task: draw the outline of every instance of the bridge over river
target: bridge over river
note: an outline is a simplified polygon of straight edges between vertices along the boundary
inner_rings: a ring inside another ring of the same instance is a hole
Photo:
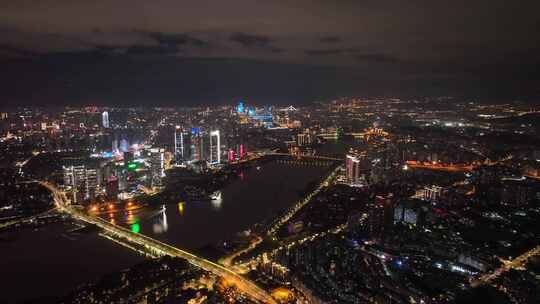
[[[274,299],[264,290],[249,280],[231,270],[211,261],[205,259],[188,252],[161,242],[141,234],[135,233],[128,229],[111,223],[98,217],[90,216],[83,211],[74,206],[70,205],[65,193],[54,186],[54,185],[47,182],[39,182],[52,192],[55,203],[59,211],[67,213],[74,218],[97,226],[105,231],[110,235],[120,238],[143,248],[153,255],[161,256],[168,255],[174,257],[184,258],[192,264],[216,275],[223,277],[229,282],[235,285],[238,289],[254,299],[263,303],[276,303]]]

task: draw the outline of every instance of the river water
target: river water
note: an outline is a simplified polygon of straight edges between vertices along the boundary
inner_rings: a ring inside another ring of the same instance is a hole
[[[122,212],[101,215],[105,218],[130,227],[134,232],[141,233],[180,248],[195,251],[207,245],[216,245],[219,241],[233,238],[236,233],[252,227],[256,223],[273,218],[282,210],[290,206],[300,198],[309,182],[319,182],[331,168],[327,166],[285,164],[275,161],[247,169],[223,188],[221,200],[197,202],[164,202],[161,207],[144,209],[130,214]],[[68,232],[73,226],[62,224],[53,224],[42,227],[37,231],[29,229],[14,234],[10,233],[0,235],[0,258],[4,279],[0,303],[12,303],[34,298],[63,295],[77,286],[90,280],[96,280],[105,274],[129,267],[145,259],[127,249],[98,236],[95,232],[83,234],[73,234]]]
[[[26,228],[19,231],[0,233],[0,272],[2,277],[0,291],[0,303],[20,303],[31,299],[60,296],[67,294],[81,284],[99,279],[105,274],[115,272],[129,267],[144,260],[144,258],[136,253],[99,236],[96,232],[81,233],[69,232],[78,227],[70,222],[49,224],[36,229]]]
[[[262,221],[274,218],[280,211],[285,209],[301,198],[306,187],[311,182],[318,182],[330,170],[328,166],[286,164],[276,161],[256,167],[250,168],[242,172],[240,176],[229,183],[221,191],[222,195],[221,200],[184,202],[163,202],[162,207],[151,211],[147,210],[130,215],[126,214],[114,214],[114,219],[117,223],[127,225],[135,232],[141,233],[182,249],[195,250],[207,245],[215,245],[220,241],[232,238],[238,232],[243,231]]]

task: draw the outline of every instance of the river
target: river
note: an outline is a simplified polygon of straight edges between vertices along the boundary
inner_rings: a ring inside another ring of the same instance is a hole
[[[244,170],[239,176],[223,187],[221,200],[197,202],[164,202],[161,207],[143,209],[129,214],[121,212],[101,215],[119,224],[128,226],[135,232],[147,235],[182,249],[198,252],[199,248],[209,245],[216,245],[219,241],[233,238],[236,233],[250,228],[256,223],[273,218],[281,211],[300,199],[309,182],[318,182],[329,171],[330,167],[313,165],[287,164],[276,161]],[[15,233],[0,234],[0,258],[4,277],[0,302],[17,302],[34,298],[63,295],[72,290],[78,285],[99,278],[105,274],[129,267],[145,259],[127,249],[100,237],[94,232],[80,234],[68,232],[74,228],[71,224],[49,224],[36,230],[28,229]]]
[[[208,245],[214,245],[218,242],[232,238],[238,232],[243,231],[262,221],[274,218],[280,211],[285,209],[301,198],[306,187],[311,182],[318,182],[330,170],[328,166],[286,164],[275,161],[256,167],[249,168],[242,172],[240,176],[229,183],[221,190],[222,196],[220,200],[207,201],[169,202],[164,201],[161,208],[130,214],[116,214],[112,216],[116,223],[127,225],[135,232],[141,233],[182,249],[194,251]]]

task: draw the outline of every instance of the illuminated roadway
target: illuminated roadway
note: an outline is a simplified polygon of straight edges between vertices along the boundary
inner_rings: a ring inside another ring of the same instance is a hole
[[[267,236],[273,236],[277,231],[280,228],[286,223],[300,210],[311,201],[311,199],[315,196],[334,179],[336,175],[342,168],[342,166],[338,166],[324,179],[314,191],[309,194],[303,199],[298,202],[289,209],[287,213],[286,213],[274,222],[267,232]]]
[[[274,236],[275,232],[286,223],[301,209],[310,202],[312,198],[320,192],[322,188],[328,185],[335,177],[338,171],[342,169],[342,166],[338,166],[321,182],[317,188],[303,199],[299,201],[289,209],[287,213],[286,213],[276,220],[266,232],[266,236]],[[245,273],[247,268],[240,265],[232,265],[235,258],[254,249],[264,240],[259,236],[251,242],[249,246],[238,251],[231,253],[230,255],[220,259],[219,263],[227,267],[231,267],[240,273]],[[278,153],[269,153],[268,155],[283,155]],[[291,155],[287,154],[282,154],[285,155]]]
[[[502,261],[503,265],[497,269],[492,272],[483,275],[472,281],[471,284],[472,287],[476,287],[490,282],[498,277],[505,272],[509,271],[511,269],[523,269],[523,266],[528,262],[529,258],[540,254],[540,246],[536,246],[536,247],[528,251],[514,259],[510,261]]]
[[[474,169],[473,165],[464,165],[448,164],[430,163],[426,162],[410,161],[406,161],[406,165],[410,168],[414,169],[418,168],[423,169],[428,169],[441,171],[454,172],[472,171]]]
[[[341,161],[344,159],[338,158],[324,156],[310,155],[305,155],[299,154],[301,155],[296,155],[288,153],[280,153],[272,152],[270,153],[266,153],[263,155],[268,156],[285,156],[301,158],[307,158],[324,160]]]
[[[31,222],[37,219],[50,213],[56,209],[56,207],[54,207],[50,209],[40,213],[30,216],[20,218],[16,218],[0,223],[0,229],[5,228],[21,223],[27,222]],[[23,182],[19,182],[19,184],[28,184],[35,183],[38,181],[27,181]],[[24,161],[28,163],[28,160]]]
[[[64,192],[60,191],[52,184],[44,182],[39,183],[52,192],[55,203],[60,211],[68,213],[74,218],[78,219],[87,223],[96,225],[110,234],[141,246],[153,254],[159,256],[169,255],[170,256],[184,258],[194,265],[222,277],[234,285],[240,290],[254,299],[264,303],[268,303],[272,304],[276,303],[272,297],[265,291],[250,281],[236,273],[222,266],[177,248],[148,237],[141,234],[137,234],[128,229],[111,223],[98,217],[89,216],[77,208],[68,204],[68,200]]]
[[[37,214],[27,217],[19,218],[8,221],[1,223],[0,224],[0,229],[9,227],[17,224],[26,222],[30,222],[41,217],[46,215],[52,212],[52,211],[56,209],[54,208],[48,210],[41,213]]]

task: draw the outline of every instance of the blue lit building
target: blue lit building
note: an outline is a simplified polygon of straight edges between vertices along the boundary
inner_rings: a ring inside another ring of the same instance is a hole
[[[239,101],[237,107],[237,113],[242,114],[243,114],[245,110],[244,107],[244,103],[241,101]]]

